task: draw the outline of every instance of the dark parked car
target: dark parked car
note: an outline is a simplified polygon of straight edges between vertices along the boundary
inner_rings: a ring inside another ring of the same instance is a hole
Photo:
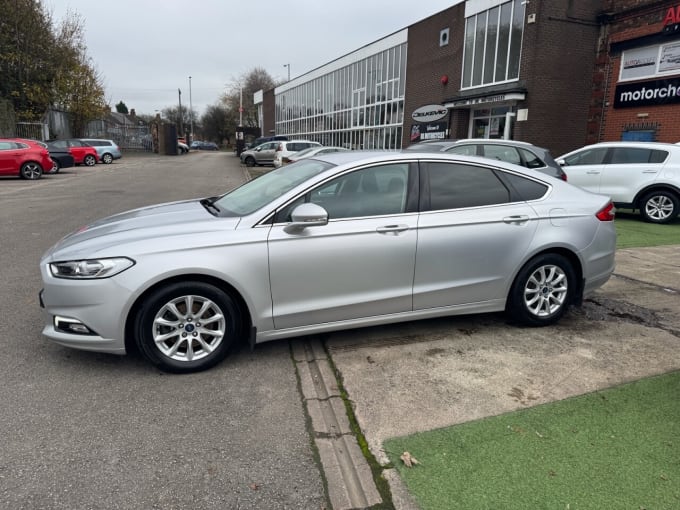
[[[54,163],[52,170],[48,173],[57,173],[63,168],[69,168],[75,166],[75,160],[69,151],[65,149],[53,148],[48,147],[46,143],[41,142],[39,143],[48,149],[50,156]]]
[[[476,139],[446,140],[440,140],[413,144],[404,150],[409,151],[432,152],[442,152],[463,155],[479,156],[515,164],[524,167],[537,170],[543,173],[557,178],[566,181],[567,176],[563,169],[553,158],[548,149],[536,146],[526,142],[500,139]]]
[[[192,143],[190,148],[194,150],[207,150],[218,151],[219,149],[218,145],[212,142],[196,141]]]

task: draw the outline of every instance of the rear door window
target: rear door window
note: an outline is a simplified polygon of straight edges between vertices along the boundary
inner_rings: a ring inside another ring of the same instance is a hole
[[[611,159],[610,164],[634,164],[657,163],[662,163],[666,159],[668,152],[666,151],[646,148],[628,147],[618,147],[612,149]]]
[[[510,193],[508,189],[494,173],[490,168],[454,163],[429,162],[425,165],[429,189],[429,210],[443,210],[483,206],[510,202]]]

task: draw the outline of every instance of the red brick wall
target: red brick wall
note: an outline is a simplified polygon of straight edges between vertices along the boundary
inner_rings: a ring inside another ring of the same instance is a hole
[[[262,136],[268,136],[275,132],[275,96],[274,89],[271,89],[263,93],[263,117]]]
[[[515,123],[513,138],[548,148],[556,156],[584,145],[587,133],[586,129],[592,92],[592,80],[599,30],[596,20],[601,8],[601,2],[593,0],[575,0],[567,1],[544,0],[528,2],[525,14],[536,14],[536,23],[525,24],[520,73],[520,79],[525,82],[528,91],[526,101],[517,107],[528,108],[528,121]]]
[[[410,144],[409,137],[413,111],[421,106],[431,104],[441,104],[444,100],[453,96],[460,89],[462,62],[464,27],[464,2],[423,20],[409,27],[408,32],[406,86],[404,113],[404,130],[402,142],[404,147]],[[440,30],[449,28],[449,45],[439,46]],[[444,74],[448,77],[448,83],[444,86],[440,80]]]
[[[627,128],[638,129],[655,129],[657,141],[674,143],[680,141],[680,105],[646,106],[642,107],[613,109],[613,105],[621,64],[621,52],[611,53],[611,45],[661,33],[663,29],[665,15],[670,7],[676,8],[680,4],[680,0],[606,0],[605,7],[610,16],[609,21],[603,25],[601,38],[593,80],[593,95],[591,103],[587,143],[620,140],[622,132]]]

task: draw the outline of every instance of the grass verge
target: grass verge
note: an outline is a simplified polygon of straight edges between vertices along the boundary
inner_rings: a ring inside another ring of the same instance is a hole
[[[680,509],[680,372],[674,372],[590,394],[465,424],[387,441],[385,448],[408,487],[423,509],[567,509]],[[421,464],[407,469],[398,458],[404,450],[410,452]]]
[[[680,218],[677,218],[667,224],[655,224],[643,222],[640,215],[626,210],[617,210],[615,223],[617,234],[617,248],[626,248],[655,246],[676,244],[680,244]]]

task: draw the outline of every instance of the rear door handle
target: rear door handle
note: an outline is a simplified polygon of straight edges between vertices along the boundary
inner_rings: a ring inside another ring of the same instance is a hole
[[[379,227],[375,230],[379,233],[398,233],[406,231],[410,228],[408,227],[410,226],[401,224],[402,225],[388,225],[381,227]]]
[[[595,175],[599,174],[601,172],[599,171],[594,170],[592,171],[587,171],[586,174]]]
[[[503,221],[508,224],[521,223],[525,223],[529,220],[529,216],[525,215],[513,215],[515,216],[510,216],[503,218]]]

